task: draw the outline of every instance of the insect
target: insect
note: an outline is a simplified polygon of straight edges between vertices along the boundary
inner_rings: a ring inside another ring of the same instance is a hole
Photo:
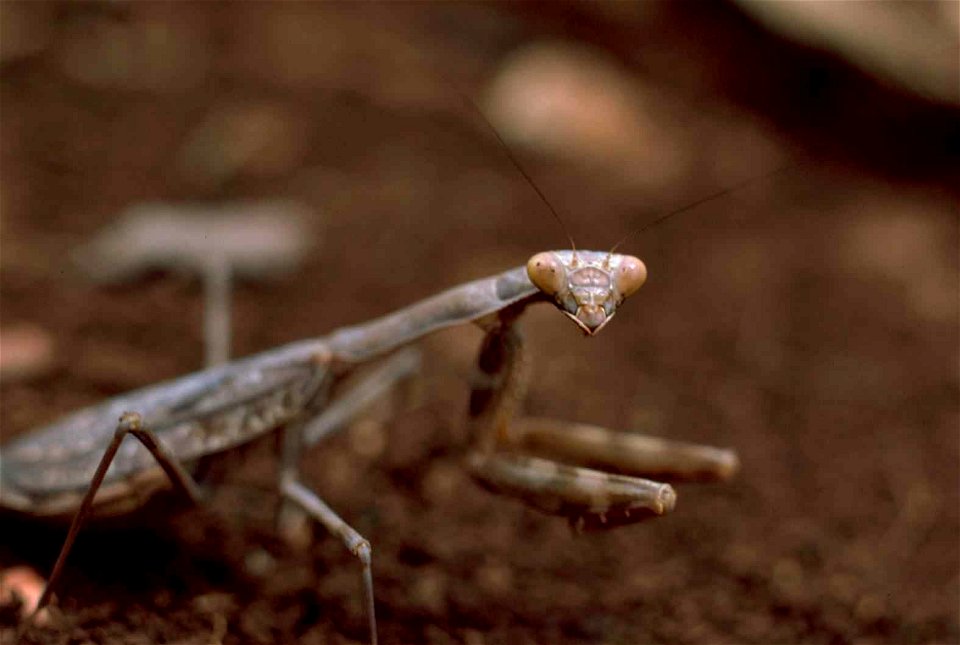
[[[474,443],[464,462],[473,478],[486,488],[567,520],[581,530],[613,528],[672,511],[677,496],[670,485],[641,477],[663,477],[672,480],[724,480],[738,469],[733,451],[621,433],[595,427],[549,420],[515,418],[526,388],[528,364],[516,322],[529,305],[548,301],[588,336],[596,336],[614,317],[620,305],[644,284],[647,269],[639,258],[608,252],[568,250],[537,253],[523,266],[458,286],[368,323],[342,328],[324,337],[305,340],[116,397],[74,413],[5,445],[0,458],[0,507],[34,516],[74,518],[38,608],[48,603],[81,525],[90,517],[124,514],[142,505],[152,494],[173,485],[192,504],[202,503],[213,482],[203,481],[201,464],[270,432],[283,434],[278,486],[284,504],[280,517],[307,514],[340,539],[361,562],[363,595],[371,643],[377,639],[370,543],[301,482],[297,468],[299,452],[333,434],[374,399],[416,370],[420,355],[406,345],[438,329],[473,322],[486,332],[476,361],[480,375],[471,392],[468,416]],[[346,378],[360,365],[388,356],[378,368],[345,388]],[[123,442],[128,433],[140,441]]]

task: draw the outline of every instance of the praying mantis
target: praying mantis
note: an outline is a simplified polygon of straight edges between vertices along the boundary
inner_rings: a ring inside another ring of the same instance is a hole
[[[644,477],[678,480],[726,480],[739,468],[734,451],[617,432],[592,426],[542,419],[516,418],[527,384],[529,363],[516,322],[531,304],[549,302],[587,336],[596,336],[614,317],[619,307],[643,285],[648,273],[641,259],[623,254],[570,249],[537,253],[523,266],[455,287],[371,322],[339,329],[323,337],[301,341],[112,398],[78,411],[5,445],[0,456],[0,507],[32,516],[74,518],[37,609],[48,604],[79,530],[88,517],[126,514],[171,484],[190,504],[202,504],[214,482],[203,481],[199,464],[272,432],[281,433],[282,445],[277,486],[283,501],[278,523],[282,534],[306,514],[340,539],[361,564],[363,596],[371,644],[377,642],[371,544],[301,481],[297,466],[300,453],[341,429],[373,400],[416,371],[420,355],[407,345],[439,329],[472,322],[485,332],[477,360],[478,375],[471,390],[468,419],[473,446],[464,459],[468,472],[483,487],[569,521],[576,529],[608,529],[669,513],[677,501],[673,487]],[[345,389],[346,379],[361,365],[386,357],[382,365]],[[128,434],[140,442],[123,442]]]

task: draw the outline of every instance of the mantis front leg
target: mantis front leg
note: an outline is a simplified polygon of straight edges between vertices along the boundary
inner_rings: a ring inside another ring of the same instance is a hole
[[[520,334],[514,323],[519,312],[506,308],[490,323],[478,358],[479,379],[470,395],[470,421],[477,444],[466,462],[471,473],[480,484],[497,493],[513,496],[546,513],[564,516],[577,528],[610,528],[670,512],[677,496],[670,485],[640,477],[656,476],[671,480],[718,480],[730,478],[737,469],[737,457],[732,451],[608,430],[594,426],[544,419],[513,419],[527,387],[529,369]]]

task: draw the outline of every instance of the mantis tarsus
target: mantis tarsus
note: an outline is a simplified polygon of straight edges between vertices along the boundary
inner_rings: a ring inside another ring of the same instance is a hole
[[[538,253],[525,266],[455,287],[376,320],[292,344],[129,393],[78,411],[4,446],[0,468],[0,506],[34,516],[73,516],[73,521],[38,608],[47,604],[81,525],[90,515],[115,515],[131,511],[171,481],[192,504],[202,502],[211,483],[194,479],[197,464],[275,430],[283,434],[283,446],[277,486],[284,501],[279,517],[281,531],[304,512],[341,539],[362,564],[364,598],[371,642],[377,642],[370,544],[300,481],[297,465],[300,451],[337,431],[374,398],[417,369],[418,353],[404,346],[438,329],[473,322],[486,332],[478,357],[479,374],[471,392],[469,418],[474,445],[464,460],[471,475],[482,486],[568,520],[579,529],[608,529],[669,512],[677,500],[672,486],[640,477],[653,476],[675,480],[724,480],[738,469],[735,452],[556,421],[514,418],[527,384],[527,362],[517,321],[529,304],[549,301],[589,337],[598,333],[614,316],[618,307],[644,284],[647,269],[638,258],[608,252],[571,250]],[[382,366],[344,391],[344,379],[363,363],[389,356]],[[139,442],[122,442],[131,433]]]

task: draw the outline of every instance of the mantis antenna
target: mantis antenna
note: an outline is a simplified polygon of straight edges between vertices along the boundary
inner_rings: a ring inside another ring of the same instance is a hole
[[[780,166],[768,172],[752,177],[698,199],[679,208],[672,210],[633,230],[622,237],[608,252],[608,259],[626,240],[635,235],[643,232],[661,223],[674,216],[690,210],[700,205],[725,195],[733,193],[758,181],[770,178],[792,168],[795,164],[791,162]]]
[[[522,166],[516,156],[486,115],[472,99],[447,79],[448,84],[459,94],[461,98],[480,118],[486,126],[492,133],[507,157],[537,194],[541,200],[547,207],[564,232],[570,244],[571,249],[576,257],[576,246],[572,236],[559,214],[543,192]]]

